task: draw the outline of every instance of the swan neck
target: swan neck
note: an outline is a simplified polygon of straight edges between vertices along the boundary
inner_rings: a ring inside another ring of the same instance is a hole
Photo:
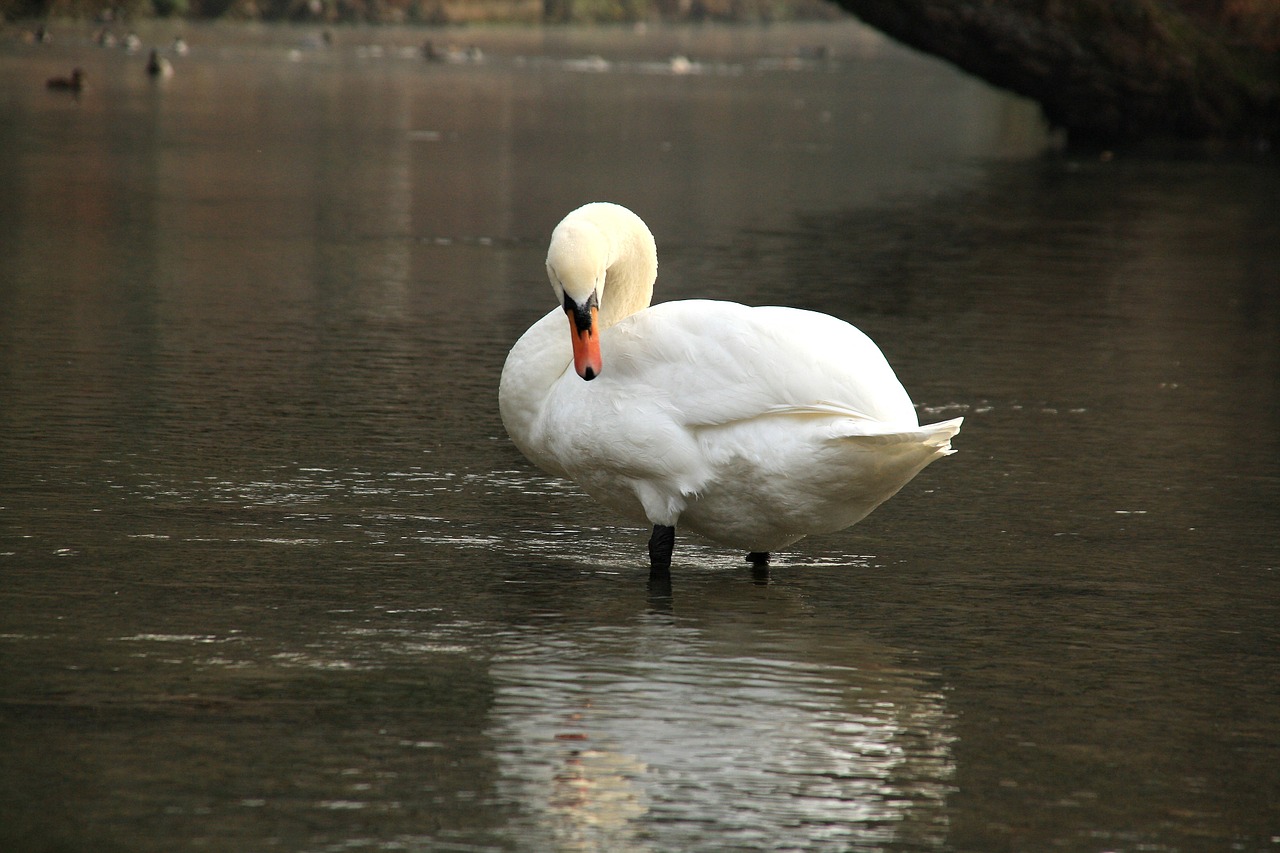
[[[600,322],[603,327],[611,326],[628,316],[648,307],[651,302],[657,269],[656,252],[653,248],[653,240],[646,227],[643,234],[634,233],[626,236],[618,247],[618,253],[606,272],[604,292],[600,297]]]

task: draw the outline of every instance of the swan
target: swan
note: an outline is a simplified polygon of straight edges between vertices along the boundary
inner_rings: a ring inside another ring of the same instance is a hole
[[[648,554],[653,574],[669,573],[677,526],[742,552],[758,567],[768,562],[769,554],[808,535],[838,531],[860,521],[934,460],[953,452],[949,440],[959,432],[962,417],[920,427],[912,402],[878,347],[854,326],[825,314],[784,307],[749,307],[731,302],[694,299],[650,305],[657,272],[656,244],[650,230],[636,213],[616,204],[597,201],[572,211],[553,229],[545,266],[559,306],[533,324],[510,349],[499,382],[500,417],[516,449],[545,472],[573,481],[598,502],[628,518],[653,525]]]

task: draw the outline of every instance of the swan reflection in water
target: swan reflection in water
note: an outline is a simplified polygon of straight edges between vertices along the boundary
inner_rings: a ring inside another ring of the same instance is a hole
[[[873,849],[892,843],[941,848],[947,835],[943,805],[954,775],[949,718],[942,693],[918,675],[889,668],[889,653],[866,644],[846,665],[798,660],[796,650],[753,643],[743,624],[715,638],[666,614],[650,613],[623,627],[586,627],[574,638],[528,629],[492,666],[496,692],[489,735],[495,740],[500,774],[498,797],[521,812],[513,830],[530,849],[591,850],[660,850],[720,848],[815,849]]]

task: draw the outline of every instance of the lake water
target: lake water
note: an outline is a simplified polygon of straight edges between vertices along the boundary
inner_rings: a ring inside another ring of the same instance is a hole
[[[53,44],[0,43],[0,848],[16,851],[691,851],[695,850],[1280,851],[1280,179],[1272,161],[1186,161],[1052,154],[1034,108],[850,24],[776,27],[433,32],[436,48],[479,46],[484,62],[425,62],[422,31],[285,29],[190,27],[172,79],[148,81],[143,56],[93,46],[90,29],[55,29]],[[852,321],[879,342],[926,418],[967,417],[955,449],[859,526],[778,553],[768,577],[753,576],[740,555],[682,537],[669,593],[647,587],[646,531],[627,526],[524,462],[505,437],[496,410],[496,382],[509,344],[554,302],[541,265],[551,226],[589,200],[617,200],[642,214],[658,237],[660,300],[701,296],[815,308]],[[79,98],[43,86],[76,64],[90,75]],[[166,46],[178,30],[157,24],[143,40]]]

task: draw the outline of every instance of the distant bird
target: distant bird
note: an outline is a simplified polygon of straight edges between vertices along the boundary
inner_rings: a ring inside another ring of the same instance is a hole
[[[692,73],[696,70],[695,64],[688,59],[688,57],[681,55],[676,55],[671,58],[669,64],[669,69],[672,74],[680,75]]]
[[[826,61],[830,55],[830,50],[828,46],[824,44],[810,45],[797,47],[793,54],[797,59],[813,61]]]
[[[41,44],[47,44],[52,42],[52,36],[45,26],[41,25],[36,30],[25,30],[21,33],[20,38],[21,42],[28,45]]]
[[[182,36],[176,36],[171,46],[171,49],[176,56],[186,56],[189,52],[190,49],[188,44]]]
[[[477,64],[484,61],[484,54],[478,46],[473,45],[463,48],[450,44],[443,50],[438,49],[432,41],[428,40],[423,45],[421,51],[425,59],[432,62],[444,62],[454,64]]]
[[[565,60],[564,65],[567,69],[578,72],[603,73],[612,69],[612,63],[596,53],[587,57]]]
[[[55,90],[77,92],[82,91],[87,74],[83,70],[77,67],[71,73],[69,77],[57,77],[48,79],[46,84],[48,89]]]
[[[167,58],[160,56],[156,49],[151,49],[145,72],[152,78],[157,79],[172,77],[174,71],[172,64]]]

